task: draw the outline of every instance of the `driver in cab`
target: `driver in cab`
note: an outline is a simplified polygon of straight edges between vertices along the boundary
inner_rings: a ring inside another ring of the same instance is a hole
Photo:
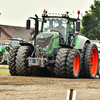
[[[47,29],[48,30],[51,32],[51,31],[55,30],[55,27],[53,25],[53,20],[50,20],[49,23],[49,25]]]
[[[58,26],[56,28],[63,36],[65,32],[65,28],[66,27],[62,26],[62,21],[60,19],[58,22]]]
[[[66,38],[65,32],[65,28],[66,27],[62,26],[62,21],[60,20],[58,20],[58,27],[57,25],[56,29],[60,34],[59,33],[60,37],[60,44],[65,44],[65,42],[64,38]]]

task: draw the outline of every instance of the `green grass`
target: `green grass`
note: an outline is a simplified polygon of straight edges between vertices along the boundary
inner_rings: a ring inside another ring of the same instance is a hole
[[[9,71],[0,71],[0,74],[9,74]]]
[[[0,71],[0,74],[9,74],[9,71]],[[0,65],[0,67],[4,67],[8,68],[10,66],[6,65]]]
[[[6,68],[10,67],[7,65],[0,65],[0,67],[8,67]]]

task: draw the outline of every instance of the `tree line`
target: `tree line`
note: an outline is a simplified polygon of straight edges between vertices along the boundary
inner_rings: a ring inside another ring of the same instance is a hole
[[[81,34],[85,36],[91,40],[96,40],[96,39],[100,40],[100,1],[98,0],[94,0],[94,5],[93,3],[90,7],[90,10],[89,11],[85,11],[85,15],[83,16],[82,17],[82,21]]]

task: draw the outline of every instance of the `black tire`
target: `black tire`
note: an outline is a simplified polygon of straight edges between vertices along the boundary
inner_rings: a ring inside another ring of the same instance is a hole
[[[84,57],[84,64],[82,65],[84,65],[83,69],[85,78],[96,78],[98,65],[99,61],[98,60],[98,50],[96,45],[94,44],[89,44],[86,49]]]
[[[100,59],[99,62],[99,68],[98,66],[99,74],[99,79],[100,77]]]
[[[99,66],[99,79],[100,77],[100,64]]]
[[[15,67],[16,61],[15,63],[17,52],[19,47],[13,47],[10,52],[9,55],[8,59],[9,71],[12,76],[16,76],[17,75],[16,70],[16,65]]]
[[[76,49],[71,49],[69,52],[67,59],[67,64],[66,62],[67,66],[66,68],[67,72],[67,77],[70,78],[78,78],[79,77],[80,67],[80,51]]]
[[[98,65],[97,72],[98,77],[99,75],[99,67]]]
[[[16,67],[17,75],[20,76],[28,76],[32,74],[32,67],[30,67],[28,66],[28,62],[27,58],[30,56],[31,56],[33,49],[31,47],[27,46],[21,46],[18,51],[17,53],[16,60]]]
[[[81,64],[80,67],[81,65],[80,69],[79,78],[84,78],[83,66],[85,51],[86,53],[86,49],[89,44],[90,43],[86,43],[83,48],[81,52],[80,53]]]
[[[55,65],[54,72],[57,77],[67,77],[66,67],[67,55],[68,55],[69,49],[63,48],[61,48],[58,52],[56,58]]]

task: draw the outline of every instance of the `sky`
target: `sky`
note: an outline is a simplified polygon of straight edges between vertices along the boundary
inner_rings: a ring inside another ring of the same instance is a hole
[[[35,13],[36,14],[41,18],[42,13],[45,8],[48,12],[49,13],[66,13],[66,11],[69,11],[69,13],[76,17],[77,17],[77,10],[81,10],[80,11],[82,15],[85,15],[85,11],[90,9],[90,5],[94,3],[94,0],[0,0],[0,14],[1,12],[0,19],[0,24],[7,25],[16,26],[20,26],[25,27],[26,25],[26,21],[28,18],[29,17],[34,17]],[[81,14],[80,16],[81,19]],[[34,24],[34,21],[33,22]]]

